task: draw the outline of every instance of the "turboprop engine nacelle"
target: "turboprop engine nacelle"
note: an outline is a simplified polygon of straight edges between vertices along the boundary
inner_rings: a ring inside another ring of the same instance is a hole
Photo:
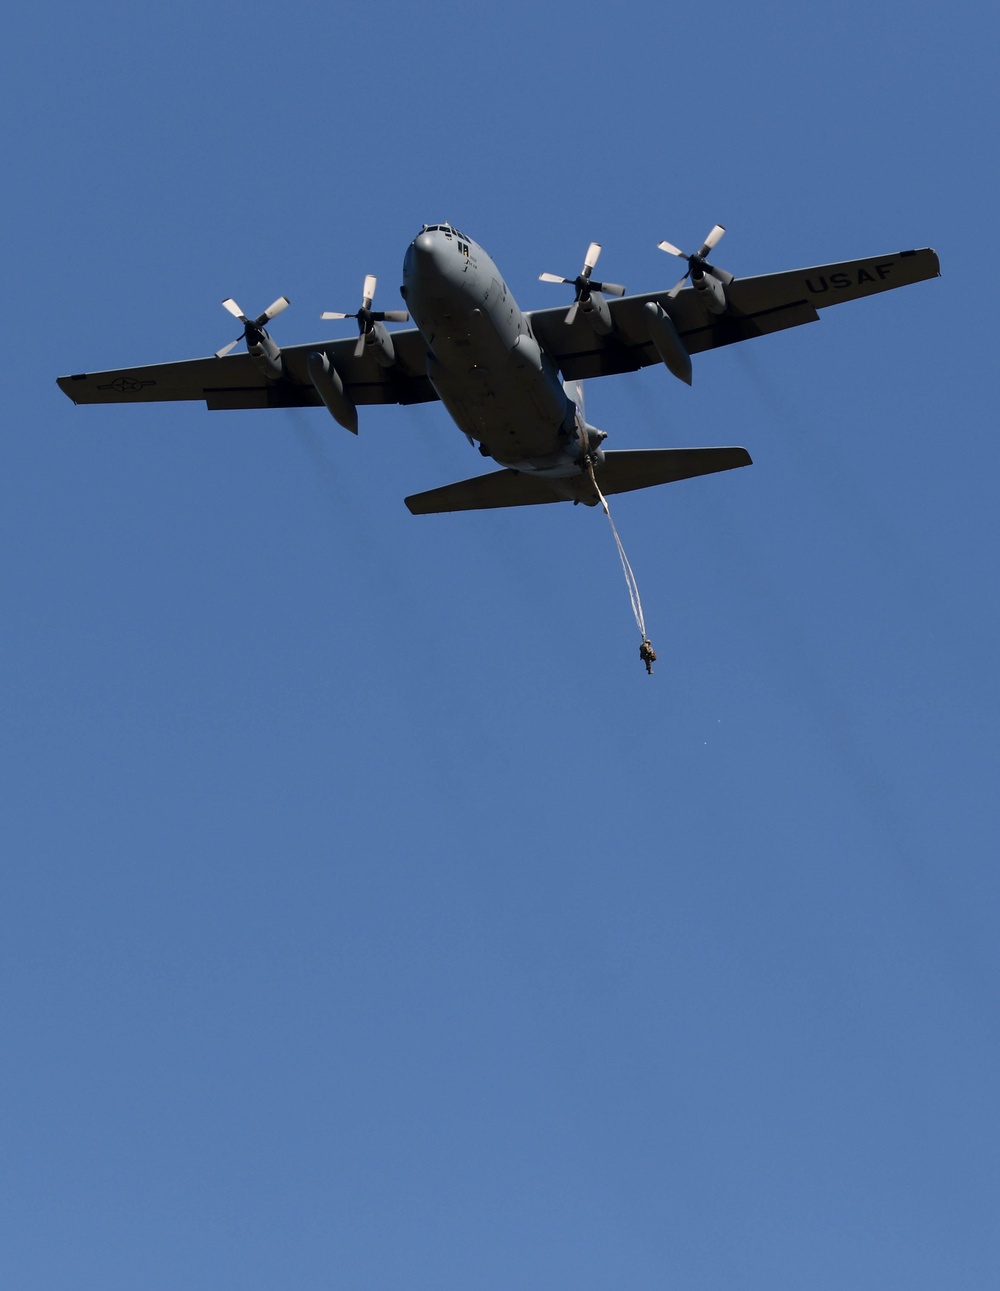
[[[395,362],[395,354],[392,338],[381,321],[375,321],[365,335],[365,353],[372,355],[383,368],[390,368]]]
[[[317,350],[308,355],[308,368],[310,379],[332,417],[341,425],[353,433],[358,434],[358,419],[356,406],[344,390],[342,379],[326,354]]]
[[[612,331],[613,325],[607,300],[598,292],[594,291],[588,296],[579,301],[579,310],[584,316],[588,324],[595,333],[602,335],[609,335]]]
[[[691,276],[692,284],[700,294],[703,301],[711,312],[717,314],[725,313],[728,307],[722,282],[706,271],[699,273],[695,270]]]
[[[282,377],[283,365],[280,348],[265,331],[259,330],[247,336],[247,351],[256,367],[268,378],[272,380],[278,380]]]

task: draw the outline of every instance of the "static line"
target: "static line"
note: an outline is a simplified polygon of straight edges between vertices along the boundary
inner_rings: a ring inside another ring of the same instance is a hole
[[[629,594],[634,617],[641,636],[640,656],[646,665],[648,674],[652,672],[651,664],[656,658],[647,635],[643,609],[636,579],[611,514],[609,506],[596,480],[592,460],[587,461],[587,470],[605,515],[608,519],[617,549]]]

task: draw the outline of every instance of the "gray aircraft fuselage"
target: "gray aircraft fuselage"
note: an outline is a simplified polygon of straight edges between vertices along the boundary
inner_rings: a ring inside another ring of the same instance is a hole
[[[504,466],[524,472],[565,479],[580,478],[584,459],[589,453],[599,462],[604,433],[586,425],[581,388],[574,383],[562,384],[556,367],[532,334],[529,319],[522,313],[490,256],[473,241],[448,225],[426,226],[411,243],[404,258],[402,296],[428,348],[428,377],[445,407],[462,432],[480,444],[480,451]]]

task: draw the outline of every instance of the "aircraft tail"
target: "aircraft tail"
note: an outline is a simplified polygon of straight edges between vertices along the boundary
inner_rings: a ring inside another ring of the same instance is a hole
[[[507,469],[497,471],[407,497],[404,502],[413,515],[549,503],[572,500],[595,506],[598,500],[586,476],[545,477]],[[751,459],[746,449],[739,447],[713,447],[606,451],[603,463],[594,469],[598,486],[606,496],[750,465]]]

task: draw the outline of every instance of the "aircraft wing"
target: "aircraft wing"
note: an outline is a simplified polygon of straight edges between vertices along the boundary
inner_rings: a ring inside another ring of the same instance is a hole
[[[735,280],[725,288],[730,309],[722,316],[710,312],[693,286],[683,289],[672,300],[667,291],[607,300],[615,329],[608,337],[597,334],[589,325],[582,309],[571,326],[564,323],[567,305],[530,313],[532,331],[569,380],[632,371],[661,361],[649,335],[642,307],[651,300],[659,304],[670,316],[689,355],[818,320],[818,310],[843,301],[852,300],[938,276],[940,271],[937,253],[927,248]]]
[[[307,368],[308,354],[317,351],[325,352],[341,374],[346,392],[355,404],[418,403],[438,398],[426,375],[426,344],[417,329],[391,332],[397,362],[391,369],[383,369],[369,353],[355,359],[356,337],[281,348],[284,376],[278,383],[267,379],[244,351],[219,358],[209,357],[58,378],[58,386],[77,404],[204,400],[209,409],[236,409],[317,406],[323,403],[310,380]]]
[[[568,380],[632,371],[661,361],[648,333],[642,306],[654,300],[669,314],[687,351],[692,354],[817,320],[819,309],[939,275],[937,253],[923,249],[731,281],[726,290],[730,308],[723,316],[710,313],[695,288],[686,288],[671,299],[667,291],[608,300],[615,330],[607,337],[594,333],[581,310],[571,327],[564,323],[567,306],[530,312],[531,328]],[[58,386],[77,404],[204,400],[209,409],[243,409],[321,405],[321,400],[307,374],[308,353],[325,351],[343,378],[346,393],[356,405],[425,402],[438,398],[426,375],[427,345],[416,328],[391,332],[397,360],[392,368],[383,369],[369,353],[354,357],[355,338],[281,347],[285,375],[278,383],[265,378],[246,353],[59,377]]]

